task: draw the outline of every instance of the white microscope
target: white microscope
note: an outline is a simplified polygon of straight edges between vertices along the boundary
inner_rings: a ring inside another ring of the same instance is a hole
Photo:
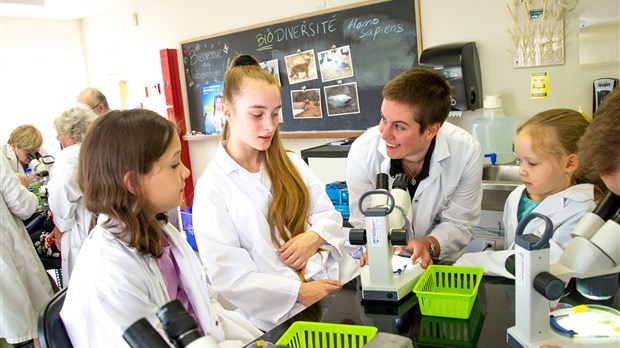
[[[553,226],[548,217],[538,213],[532,213],[522,220],[517,227],[515,246],[515,326],[508,329],[507,338],[509,347],[539,347],[543,345],[555,345],[566,347],[589,345],[600,347],[620,347],[620,335],[598,336],[581,335],[573,330],[555,330],[550,327],[550,301],[558,300],[563,295],[565,286],[571,278],[576,278],[578,291],[586,297],[593,299],[605,299],[615,295],[618,290],[618,274],[620,270],[620,197],[610,192],[592,213],[588,213],[579,221],[572,234],[573,238],[558,263],[549,266],[549,249],[548,242],[553,233]],[[545,220],[545,232],[541,238],[531,234],[523,235],[524,226],[536,217]]]
[[[377,189],[363,194],[360,198],[358,203],[360,211],[364,214],[366,229],[352,229],[349,233],[349,240],[352,245],[366,245],[368,256],[369,264],[361,269],[362,299],[374,301],[387,301],[398,302],[412,292],[413,287],[424,271],[419,263],[412,264],[409,258],[404,258],[394,254],[394,246],[407,246],[409,232],[406,227],[411,225],[406,218],[411,203],[411,199],[407,191],[407,179],[405,173],[397,174],[394,181],[391,192],[388,189],[388,175],[380,172],[377,176]],[[364,209],[364,201],[369,198],[370,206]],[[393,270],[394,264],[399,265],[397,270]]]

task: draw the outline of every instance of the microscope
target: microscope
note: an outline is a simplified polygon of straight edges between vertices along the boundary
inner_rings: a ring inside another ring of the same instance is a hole
[[[409,232],[407,227],[411,226],[406,217],[411,204],[411,199],[407,191],[407,176],[402,173],[396,175],[391,191],[388,190],[388,175],[384,173],[378,173],[376,181],[376,190],[368,191],[361,196],[358,203],[360,211],[365,215],[365,229],[352,229],[349,233],[349,240],[352,245],[366,245],[368,256],[369,264],[361,269],[362,296],[363,300],[398,302],[412,292],[413,286],[425,270],[418,263],[412,264],[409,257],[405,258],[394,254],[393,247],[407,245]],[[370,201],[369,207],[364,210],[364,201]],[[393,270],[394,264],[399,265],[397,270]]]
[[[175,299],[162,306],[156,313],[158,318],[162,324],[167,337],[175,348],[218,348],[219,346],[213,337],[203,335],[198,328],[198,325],[179,300]],[[171,346],[155,329],[147,319],[143,317],[135,322],[127,328],[122,337],[131,348],[169,348]]]
[[[585,213],[571,234],[573,238],[563,253],[558,263],[549,265],[549,240],[553,234],[552,222],[547,216],[537,213],[533,213],[524,218],[517,227],[515,242],[515,326],[508,329],[507,338],[509,347],[539,347],[543,345],[575,346],[588,345],[599,347],[620,347],[620,335],[598,336],[581,335],[577,332],[563,329],[553,317],[550,321],[550,302],[558,300],[563,296],[565,286],[572,277],[576,279],[577,291],[587,298],[598,300],[607,299],[615,295],[618,290],[618,274],[620,270],[620,197],[610,192],[603,199],[592,213]],[[536,217],[545,220],[545,231],[540,238],[532,234],[523,235],[524,226]],[[550,327],[551,322],[557,330]]]

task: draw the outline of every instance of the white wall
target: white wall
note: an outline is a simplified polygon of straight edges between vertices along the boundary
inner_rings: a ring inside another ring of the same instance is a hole
[[[202,36],[228,31],[344,5],[365,2],[357,0],[320,0],[290,1],[291,5],[283,7],[281,1],[272,0],[258,1],[243,0],[228,3],[197,0],[151,0],[134,2],[122,8],[82,20],[82,28],[88,83],[101,89],[109,99],[112,107],[121,108],[118,80],[128,80],[129,93],[126,107],[132,107],[140,103],[165,115],[163,96],[154,93],[154,86],[162,81],[158,50],[165,48],[180,48],[180,42]],[[565,24],[566,57],[564,65],[532,68],[513,69],[511,59],[509,29],[511,24],[505,1],[491,0],[421,0],[422,42],[425,48],[447,43],[473,41],[477,44],[481,67],[484,94],[502,94],[505,113],[516,118],[519,123],[540,111],[554,107],[583,108],[586,113],[591,114],[592,96],[592,82],[596,77],[620,77],[620,64],[579,65],[578,11],[568,12]],[[3,18],[2,23],[2,38],[16,34],[15,40],[57,41],[79,37],[80,31],[74,22],[69,21],[71,29],[64,29],[60,24],[42,20],[15,31],[13,22]],[[195,180],[212,157],[218,140],[190,141],[190,151]],[[344,160],[311,160],[311,166],[325,182],[344,179]],[[530,73],[544,71],[550,74],[549,99],[533,100],[529,97]],[[286,146],[296,151],[328,142],[333,139],[285,140]],[[43,106],[32,101],[41,97],[35,83],[32,87],[9,92],[9,97],[1,94],[0,98],[12,98],[10,93],[22,95],[36,91],[37,98],[29,98],[28,104],[40,110]],[[480,111],[467,112],[461,117],[448,120],[469,129],[472,119],[480,115]],[[62,82],[58,89],[70,96],[70,102],[82,86],[69,85]],[[84,77],[84,64],[76,63],[75,76]],[[64,34],[49,37],[56,27],[60,27]],[[37,40],[31,28],[35,28],[36,35],[48,35],[43,39]],[[80,59],[81,55],[71,50],[72,59]],[[3,119],[12,115],[1,110]],[[4,86],[8,83],[3,78],[0,84]],[[145,97],[145,88],[149,90],[149,97]]]
[[[48,20],[0,17],[0,119],[2,123],[0,130],[0,143],[5,143],[13,129],[22,124],[33,124],[43,133],[45,149],[55,155],[60,149],[51,121],[63,110],[74,105],[78,93],[88,82],[83,51],[80,22],[76,20]]]

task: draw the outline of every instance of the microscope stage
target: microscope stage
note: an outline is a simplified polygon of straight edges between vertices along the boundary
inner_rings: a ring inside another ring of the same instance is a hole
[[[366,266],[361,269],[362,295],[362,300],[379,301],[383,301],[398,302],[412,292],[414,286],[425,270],[418,263],[412,264],[409,258],[405,258],[394,254],[392,261],[394,270],[392,282],[383,284],[372,283],[370,273],[372,267]]]

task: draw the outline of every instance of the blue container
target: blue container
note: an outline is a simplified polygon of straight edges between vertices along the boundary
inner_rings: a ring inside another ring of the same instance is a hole
[[[192,218],[192,207],[188,207],[180,210],[181,218],[181,223],[186,236],[186,239],[194,251],[198,251],[193,227]]]
[[[326,185],[326,191],[330,199],[334,205],[348,205],[348,191],[347,186],[345,180],[340,182],[336,182],[332,183]]]

